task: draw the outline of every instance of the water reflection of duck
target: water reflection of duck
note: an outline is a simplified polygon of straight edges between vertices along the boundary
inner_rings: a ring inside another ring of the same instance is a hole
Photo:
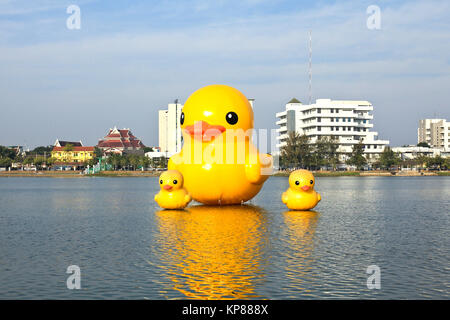
[[[308,276],[310,276],[310,272],[315,264],[313,252],[314,250],[314,240],[316,227],[320,213],[310,210],[308,211],[287,211],[283,213],[285,227],[281,236],[286,242],[286,250],[283,251],[286,260],[285,275],[289,280],[290,286],[297,294],[301,291],[303,295],[308,293],[303,283]]]
[[[247,205],[241,206],[224,206],[220,207],[200,206],[193,206],[183,211],[160,211],[156,213],[159,225],[159,241],[162,267],[170,280],[169,288],[182,293],[183,297],[207,299],[237,299],[257,297],[254,291],[254,287],[261,273],[263,258],[266,242],[266,221],[265,212],[259,207]]]

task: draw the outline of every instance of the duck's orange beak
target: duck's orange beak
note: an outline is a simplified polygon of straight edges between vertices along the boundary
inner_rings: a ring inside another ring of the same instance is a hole
[[[170,191],[172,188],[172,186],[168,185],[164,185],[163,188],[168,191]]]
[[[305,185],[300,188],[304,191],[308,191],[311,187],[307,185]]]
[[[195,138],[195,139],[208,141],[212,138],[219,135],[225,131],[225,127],[218,125],[212,125],[204,121],[197,121],[192,125],[186,126],[184,130],[189,134]]]

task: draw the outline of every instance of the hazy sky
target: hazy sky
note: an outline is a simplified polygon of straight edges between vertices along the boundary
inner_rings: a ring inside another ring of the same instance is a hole
[[[193,91],[205,85],[219,83],[234,86],[250,98],[255,98],[255,124],[257,128],[275,128],[275,113],[282,110],[286,102],[295,97],[306,103],[308,98],[308,29],[313,33],[313,99],[322,98],[368,100],[374,104],[374,123],[380,139],[389,139],[392,146],[416,143],[418,120],[422,118],[441,117],[450,119],[450,1],[310,1],[252,0],[124,1],[0,0],[0,145],[25,145],[29,147],[52,144],[56,139],[83,140],[85,145],[94,145],[113,126],[130,128],[148,146],[158,145],[157,111],[178,97],[183,103]],[[77,4],[81,10],[81,30],[69,30],[66,26],[67,6]],[[366,25],[368,5],[378,5],[381,10],[381,30],[369,30]]]

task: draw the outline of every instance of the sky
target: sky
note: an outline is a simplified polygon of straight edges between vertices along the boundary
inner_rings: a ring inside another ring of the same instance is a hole
[[[30,148],[52,144],[56,139],[82,141],[86,145],[94,145],[113,127],[128,128],[148,146],[158,146],[158,111],[177,99],[183,103],[195,90],[210,84],[227,84],[240,90],[249,98],[255,98],[255,128],[276,129],[275,113],[284,110],[284,105],[293,97],[308,103],[308,30],[312,31],[312,99],[327,98],[340,100],[369,100],[374,106],[374,130],[379,133],[379,138],[390,140],[391,146],[417,143],[417,130],[419,118],[450,118],[450,1],[370,1],[194,0],[177,1],[71,0],[0,0],[0,145],[23,145]],[[367,28],[367,9],[371,4],[380,7],[380,29]],[[71,14],[65,11],[72,4],[80,7],[80,29],[68,29],[66,23]]]

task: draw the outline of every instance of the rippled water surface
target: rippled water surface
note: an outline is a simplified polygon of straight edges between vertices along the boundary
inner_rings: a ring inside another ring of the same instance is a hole
[[[280,200],[281,194],[287,187],[287,178],[271,177],[257,197],[245,206],[207,207],[192,204],[186,211],[160,211],[152,199],[159,187],[156,178],[0,178],[0,298],[37,299],[131,299],[242,298],[246,299],[375,298],[389,299],[450,298],[450,243],[449,238],[450,216],[450,177],[359,177],[317,178],[316,189],[323,196],[315,212],[289,212]],[[366,269],[370,265],[378,265],[381,271],[381,290],[368,290]],[[78,265],[81,269],[81,290],[67,290],[68,265]]]

